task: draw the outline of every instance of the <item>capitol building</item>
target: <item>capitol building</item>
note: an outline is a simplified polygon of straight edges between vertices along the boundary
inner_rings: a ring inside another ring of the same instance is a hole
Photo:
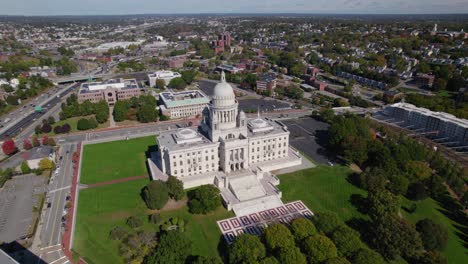
[[[183,182],[186,189],[206,184],[213,184],[219,188],[226,207],[239,215],[245,215],[259,210],[273,208],[282,205],[281,199],[281,193],[276,187],[280,181],[270,171],[301,165],[302,157],[295,151],[289,147],[289,132],[286,126],[280,122],[258,117],[250,120],[243,111],[239,111],[233,88],[227,83],[223,72],[221,76],[221,82],[217,84],[210,102],[203,112],[202,120],[198,129],[184,128],[177,130],[163,132],[157,137],[158,151],[153,159],[149,159],[149,166],[153,179],[167,179],[168,175],[175,176]]]

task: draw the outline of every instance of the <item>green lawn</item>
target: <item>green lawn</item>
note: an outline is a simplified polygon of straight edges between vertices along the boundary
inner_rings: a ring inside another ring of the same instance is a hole
[[[182,218],[187,223],[186,228],[186,232],[193,244],[192,255],[214,256],[218,256],[217,248],[221,238],[221,233],[216,223],[219,220],[229,218],[234,216],[234,212],[229,212],[223,207],[218,208],[215,212],[210,213],[206,215],[194,215],[189,213],[186,206],[180,209],[161,213],[161,217],[164,219],[168,219],[175,217]]]
[[[366,196],[366,192],[354,186],[347,181],[347,176],[352,173],[350,169],[346,167],[340,166],[328,167],[330,166],[318,166],[318,167],[279,176],[281,182],[279,188],[282,192],[283,202],[289,202],[297,200],[302,200],[313,212],[326,211],[331,211],[335,212],[345,221],[355,217],[363,217],[350,202],[350,196],[353,194],[358,194]]]
[[[73,250],[82,256],[89,264],[112,263],[124,263],[118,252],[119,242],[113,241],[108,238],[109,231],[116,226],[126,226],[125,222],[128,217],[132,215],[140,216],[144,220],[145,224],[142,229],[155,231],[159,230],[157,226],[148,222],[147,217],[150,214],[140,196],[140,191],[148,182],[148,180],[139,180],[130,182],[99,187],[80,191],[77,215],[77,222]],[[193,242],[193,255],[218,256],[217,248],[221,237],[221,234],[215,221],[231,217],[234,214],[221,207],[215,212],[205,215],[191,215],[185,205],[183,208],[160,213],[163,221],[176,217],[184,219],[186,226],[186,231],[187,235]]]
[[[366,196],[366,192],[354,186],[346,180],[347,175],[352,172],[346,167],[340,166],[331,167],[325,166],[319,166],[316,168],[305,170],[279,176],[281,183],[279,187],[283,194],[282,202],[288,202],[296,200],[301,200],[314,212],[322,211],[326,210],[335,212],[345,221],[355,217],[366,217],[357,211],[350,201],[351,194],[358,194]],[[456,234],[457,230],[455,227],[456,223],[449,219],[442,213],[443,209],[439,206],[437,202],[430,198],[422,201],[416,202],[417,208],[415,212],[410,214],[403,210],[405,218],[414,223],[424,218],[429,218],[447,227],[449,231],[449,240],[447,246],[443,252],[449,263],[466,263],[467,250],[463,247],[463,241]],[[402,197],[403,206],[409,207],[412,202]],[[406,263],[402,260],[394,263]]]
[[[449,233],[449,239],[446,247],[443,253],[446,257],[449,263],[466,263],[468,251],[463,246],[463,242],[456,234],[457,230],[455,227],[456,223],[450,219],[445,216],[442,212],[444,209],[440,207],[438,203],[432,199],[429,198],[421,201],[415,202],[410,201],[404,198],[403,199],[403,205],[409,207],[413,203],[417,205],[416,211],[412,213],[408,213],[402,210],[406,218],[415,224],[420,220],[425,218],[429,218],[438,223],[444,225],[448,229]]]
[[[140,196],[141,189],[148,183],[148,180],[138,180],[129,182],[81,190],[79,194],[78,206],[73,250],[80,254],[89,264],[96,263],[124,263],[118,253],[118,242],[110,240],[108,237],[110,230],[117,225],[125,226],[126,218],[132,215],[138,215],[145,216],[146,207]]]
[[[91,145],[85,145],[84,148],[80,182],[86,184],[101,182],[117,179],[143,175],[147,174],[146,161],[146,153],[150,147],[154,147],[156,144],[156,138],[153,136],[139,138]]]

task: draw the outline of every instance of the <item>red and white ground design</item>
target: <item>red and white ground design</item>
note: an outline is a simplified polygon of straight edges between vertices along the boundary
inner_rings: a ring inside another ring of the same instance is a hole
[[[307,208],[302,201],[295,201],[276,208],[269,209],[264,211],[257,212],[249,215],[231,218],[217,221],[218,226],[227,242],[230,244],[234,240],[237,235],[245,233],[256,235],[260,235],[267,226],[274,223],[281,223],[288,224],[293,220],[300,217],[311,218],[313,215],[312,211]]]

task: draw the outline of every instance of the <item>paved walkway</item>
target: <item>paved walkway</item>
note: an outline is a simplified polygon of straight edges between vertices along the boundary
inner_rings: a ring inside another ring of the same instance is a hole
[[[113,114],[114,107],[112,106],[110,107],[109,108],[109,119],[110,123],[109,127],[111,128],[115,128],[116,126],[116,125]]]
[[[87,188],[91,188],[98,187],[102,186],[115,184],[120,183],[132,181],[142,179],[148,178],[150,176],[146,175],[142,175],[144,176],[137,176],[125,178],[119,179],[103,182],[96,183],[87,185]]]

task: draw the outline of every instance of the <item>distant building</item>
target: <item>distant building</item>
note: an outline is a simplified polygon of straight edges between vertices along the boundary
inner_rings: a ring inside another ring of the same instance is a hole
[[[433,75],[425,74],[420,74],[420,73],[415,76],[414,80],[419,87],[424,88],[432,88],[432,85],[433,87],[435,77]]]
[[[177,93],[168,92],[164,92],[159,94],[159,99],[161,104],[160,107],[162,114],[168,116],[172,119],[191,117],[194,117],[201,114],[204,109],[208,104],[210,100],[204,93],[198,90],[189,90],[191,91],[175,92]]]
[[[218,39],[213,41],[212,40],[212,44],[215,54],[219,54],[225,51],[226,49],[226,47],[230,47],[231,45],[231,37],[229,33],[230,32],[225,32],[218,35]]]
[[[243,70],[232,65],[222,64],[215,68],[215,71],[222,72],[222,71],[227,72],[231,74],[235,74]]]
[[[187,56],[185,55],[182,55],[178,56],[170,57],[167,61],[169,68],[182,68],[184,64],[187,60]]]
[[[404,93],[401,92],[396,90],[388,90],[390,91],[385,91],[383,94],[383,96],[387,103],[388,102],[394,102],[396,100],[403,98],[404,94]]]
[[[90,82],[82,84],[78,93],[78,101],[81,103],[88,100],[94,103],[104,100],[110,105],[114,105],[116,101],[121,100],[127,100],[133,97],[137,97],[141,95],[142,91],[137,82],[136,79],[112,79],[102,82]]]
[[[272,96],[274,93],[275,88],[276,90],[276,75],[273,73],[266,73],[258,76],[258,79],[256,83],[258,92],[263,92],[268,91]]]
[[[418,130],[418,133],[436,133],[438,138],[447,138],[449,143],[450,141],[457,142],[459,146],[464,146],[468,145],[468,120],[459,118],[447,113],[441,112],[434,112],[425,108],[420,108],[408,103],[399,103],[391,105],[384,107],[383,114],[403,122],[398,125],[413,130]]]
[[[181,74],[177,72],[169,71],[156,71],[158,72],[148,74],[148,78],[150,87],[155,87],[156,85],[156,80],[160,79],[164,80],[166,85],[168,85],[171,80],[175,78],[181,77]]]

